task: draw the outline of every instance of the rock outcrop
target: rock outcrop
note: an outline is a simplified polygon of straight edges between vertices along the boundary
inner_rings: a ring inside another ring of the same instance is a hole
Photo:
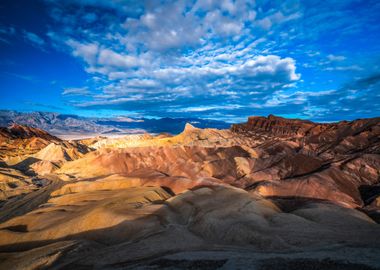
[[[62,141],[58,138],[40,129],[24,126],[16,124],[13,124],[9,127],[0,127],[0,158],[2,158],[9,163],[13,164],[19,162],[23,156],[33,154],[40,150],[52,142],[58,143]]]
[[[0,127],[0,136],[1,140],[8,139],[29,139],[34,137],[44,139],[48,141],[61,141],[60,139],[54,136],[43,130],[36,128],[20,125],[19,125],[15,123],[8,127],[9,128]]]
[[[359,190],[361,186],[378,184],[380,180],[380,118],[366,119],[360,119],[352,122],[344,121],[337,123],[328,123],[324,124],[314,123],[310,121],[287,119],[271,115],[267,117],[250,117],[246,123],[233,125],[230,130],[237,135],[244,135],[251,138],[266,138],[264,142],[252,147],[259,155],[258,159],[244,161],[250,166],[245,170],[249,176],[252,188],[267,196],[302,196],[326,199],[355,207],[364,205]]]

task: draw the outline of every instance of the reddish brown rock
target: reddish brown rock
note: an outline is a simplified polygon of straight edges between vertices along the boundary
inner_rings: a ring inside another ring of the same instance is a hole
[[[9,127],[0,127],[0,157],[5,159],[8,158],[15,158],[15,161],[11,161],[11,163],[16,163],[21,160],[17,158],[24,155],[33,154],[46,146],[52,142],[58,143],[62,141],[60,139],[40,129],[24,126],[16,124],[13,124]]]
[[[271,115],[267,117],[250,117],[247,123],[234,125],[231,127],[231,131],[239,135],[243,134],[248,137],[255,138],[265,137],[266,141],[254,147],[260,158],[249,161],[250,171],[246,169],[245,184],[251,183],[251,187],[255,187],[262,194],[268,196],[294,196],[325,199],[351,207],[364,206],[365,203],[360,196],[359,188],[364,185],[374,185],[380,181],[380,118],[362,119],[350,122],[346,121],[322,124],[296,119],[287,119]]]
[[[43,139],[51,141],[61,141],[60,139],[54,136],[43,130],[36,128],[20,125],[13,123],[10,127],[6,128],[4,127],[0,127],[0,138],[2,139],[6,138],[7,139],[28,139],[34,137]]]

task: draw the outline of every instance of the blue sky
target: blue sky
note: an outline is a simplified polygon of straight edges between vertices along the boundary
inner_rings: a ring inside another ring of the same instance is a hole
[[[60,1],[48,0],[4,0],[0,5],[0,108],[24,111],[52,111],[90,116],[104,116],[123,115],[139,117],[198,117],[224,120],[232,122],[243,121],[247,116],[272,114],[323,121],[331,121],[380,116],[380,2],[372,0],[283,1],[203,0],[181,1],[73,0]]]

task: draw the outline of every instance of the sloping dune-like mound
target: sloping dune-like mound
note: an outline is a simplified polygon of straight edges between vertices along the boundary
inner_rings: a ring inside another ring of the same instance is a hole
[[[71,161],[82,157],[87,151],[85,150],[81,152],[81,150],[76,147],[69,144],[56,144],[52,143],[47,146],[32,156],[34,157],[41,160],[52,161]]]
[[[72,175],[81,178],[86,178],[117,173],[129,173],[139,169],[148,168],[157,170],[172,176],[185,176],[194,179],[200,177],[205,177],[214,176],[218,174],[223,174],[223,171],[219,171],[213,170],[215,166],[222,165],[223,162],[225,166],[231,167],[234,162],[234,157],[239,156],[249,157],[251,155],[241,147],[215,148],[208,148],[196,146],[178,146],[172,147],[164,146],[162,147],[144,147],[121,149],[103,149],[93,152],[78,160],[64,164],[58,172]],[[228,178],[229,174],[233,174],[233,171],[225,171],[225,177]],[[216,160],[219,164],[214,164]]]
[[[2,224],[0,228],[0,242],[2,251],[21,252],[33,248],[35,254],[24,254],[33,262],[40,256],[36,250],[46,257],[50,256],[50,263],[59,267],[82,268],[100,264],[104,268],[111,268],[121,263],[126,267],[138,266],[141,259],[158,257],[175,252],[198,250],[219,250],[221,258],[228,258],[228,253],[224,254],[222,246],[240,246],[253,252],[273,252],[311,250],[344,243],[348,245],[360,245],[365,239],[367,247],[377,248],[380,227],[364,214],[358,211],[320,202],[311,202],[296,206],[291,213],[285,213],[276,204],[257,195],[250,194],[240,189],[221,187],[203,187],[186,192],[174,197],[161,188],[130,188],[114,190],[93,190],[53,197],[44,206],[23,216],[12,219]],[[76,252],[59,252],[61,245],[67,245],[67,241],[76,247]],[[16,261],[11,257],[2,263],[4,267]],[[369,253],[366,259],[376,264],[374,256]],[[53,249],[51,243],[62,243]],[[312,241],[316,236],[319,241]]]
[[[19,171],[11,168],[0,168],[0,201],[6,200],[10,197],[16,196],[25,193],[29,192],[34,189],[31,179]]]
[[[31,155],[26,155],[20,158],[18,162],[14,164],[15,168],[26,171],[30,174],[34,174],[43,175],[51,173],[58,169],[66,162],[75,160],[80,158],[90,151],[88,147],[83,145],[78,144],[69,142],[61,142],[59,143],[51,143],[36,153]]]

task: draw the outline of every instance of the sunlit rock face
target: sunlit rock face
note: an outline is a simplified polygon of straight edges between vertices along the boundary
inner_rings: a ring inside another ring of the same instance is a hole
[[[73,269],[82,268],[121,269],[267,269],[268,260],[284,261],[284,265],[312,265],[321,269],[376,269],[380,267],[378,258],[380,238],[380,118],[325,124],[301,120],[286,119],[270,115],[269,117],[250,117],[246,123],[233,125],[230,130],[200,129],[188,124],[182,133],[175,136],[167,134],[153,135],[147,134],[110,138],[100,137],[74,141],[61,140],[41,130],[16,125],[1,129],[0,200],[0,269]]]

